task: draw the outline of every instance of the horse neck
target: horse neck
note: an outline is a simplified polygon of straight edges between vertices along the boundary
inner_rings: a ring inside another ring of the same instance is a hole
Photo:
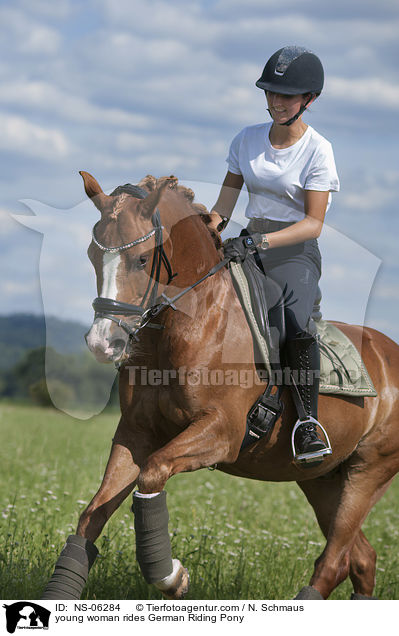
[[[172,212],[168,219],[168,229],[172,243],[171,263],[174,271],[180,273],[176,283],[183,284],[183,272],[184,274],[184,284],[192,284],[211,269],[221,259],[212,236],[206,225],[197,212],[186,203],[180,210],[177,206],[172,206]]]

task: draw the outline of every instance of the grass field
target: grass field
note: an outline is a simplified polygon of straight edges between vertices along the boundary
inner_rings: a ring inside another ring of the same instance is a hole
[[[274,484],[234,478],[215,471],[201,470],[196,473],[175,476],[167,485],[173,555],[179,558],[190,571],[191,583],[188,599],[290,599],[309,580],[315,559],[324,547],[324,539],[315,522],[312,510],[294,483]],[[105,467],[111,440],[118,418],[118,414],[103,414],[88,421],[79,421],[53,410],[4,404],[0,404],[0,422],[2,441],[0,452],[1,470],[0,510],[2,531],[0,539],[0,595],[2,599],[37,599],[52,572],[60,550],[67,536],[75,532],[78,516],[97,489]],[[109,522],[97,543],[100,552],[82,597],[94,599],[137,599],[160,598],[159,592],[144,582],[135,561],[135,540],[130,497]],[[399,527],[399,482],[397,479],[383,498],[371,512],[364,526],[365,533],[378,552],[376,595],[382,599],[399,599],[399,560],[397,546]],[[332,595],[332,599],[347,599],[352,591],[349,582],[344,582]]]

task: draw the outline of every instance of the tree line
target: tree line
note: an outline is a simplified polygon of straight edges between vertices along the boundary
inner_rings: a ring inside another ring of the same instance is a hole
[[[115,369],[113,365],[99,364],[87,349],[84,339],[88,326],[78,322],[40,315],[19,313],[0,316],[0,398],[37,404],[44,406],[51,406],[55,403],[75,407],[95,406],[99,403],[104,403],[112,388],[109,404],[118,405],[118,389]]]
[[[43,406],[51,406],[61,404],[75,408],[90,406],[94,406],[108,395],[112,385],[109,405],[118,405],[118,398],[117,375],[115,380],[115,368],[111,365],[103,365],[98,363],[89,352],[70,354],[61,354],[50,347],[40,347],[33,349],[27,350],[16,364],[10,368],[0,370],[0,398],[33,403]]]

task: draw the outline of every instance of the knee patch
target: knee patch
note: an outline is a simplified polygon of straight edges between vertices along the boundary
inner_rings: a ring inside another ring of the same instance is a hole
[[[173,568],[171,553],[171,547],[168,529],[169,516],[166,501],[166,490],[153,497],[145,498],[133,495],[133,505],[134,521],[136,536],[136,557],[144,577],[148,583],[154,583],[166,577],[172,572]]]

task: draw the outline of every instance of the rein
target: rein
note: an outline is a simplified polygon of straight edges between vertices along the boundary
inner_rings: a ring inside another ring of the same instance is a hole
[[[152,263],[149,283],[139,306],[118,301],[110,298],[100,297],[95,298],[92,304],[95,314],[95,318],[105,318],[114,322],[128,334],[130,340],[139,340],[138,333],[145,327],[164,329],[163,325],[150,323],[150,321],[166,309],[170,307],[176,311],[175,302],[198,285],[222,269],[232,258],[225,258],[214,266],[200,279],[180,292],[171,299],[163,292],[160,297],[164,301],[157,303],[159,282],[162,264],[165,268],[168,276],[167,286],[178,273],[172,273],[172,267],[163,247],[163,228],[158,207],[152,217],[154,228],[147,234],[123,245],[109,247],[105,246],[98,241],[95,231],[99,221],[93,226],[92,237],[93,241],[103,252],[114,253],[122,252],[155,236],[155,246]],[[145,198],[148,194],[144,189],[129,184],[118,188],[113,193],[126,192],[137,198]],[[130,316],[139,316],[141,320],[138,326],[132,327],[124,321],[115,317],[119,315]],[[147,310],[143,307],[149,297]],[[151,286],[154,280],[154,284],[150,293]]]

